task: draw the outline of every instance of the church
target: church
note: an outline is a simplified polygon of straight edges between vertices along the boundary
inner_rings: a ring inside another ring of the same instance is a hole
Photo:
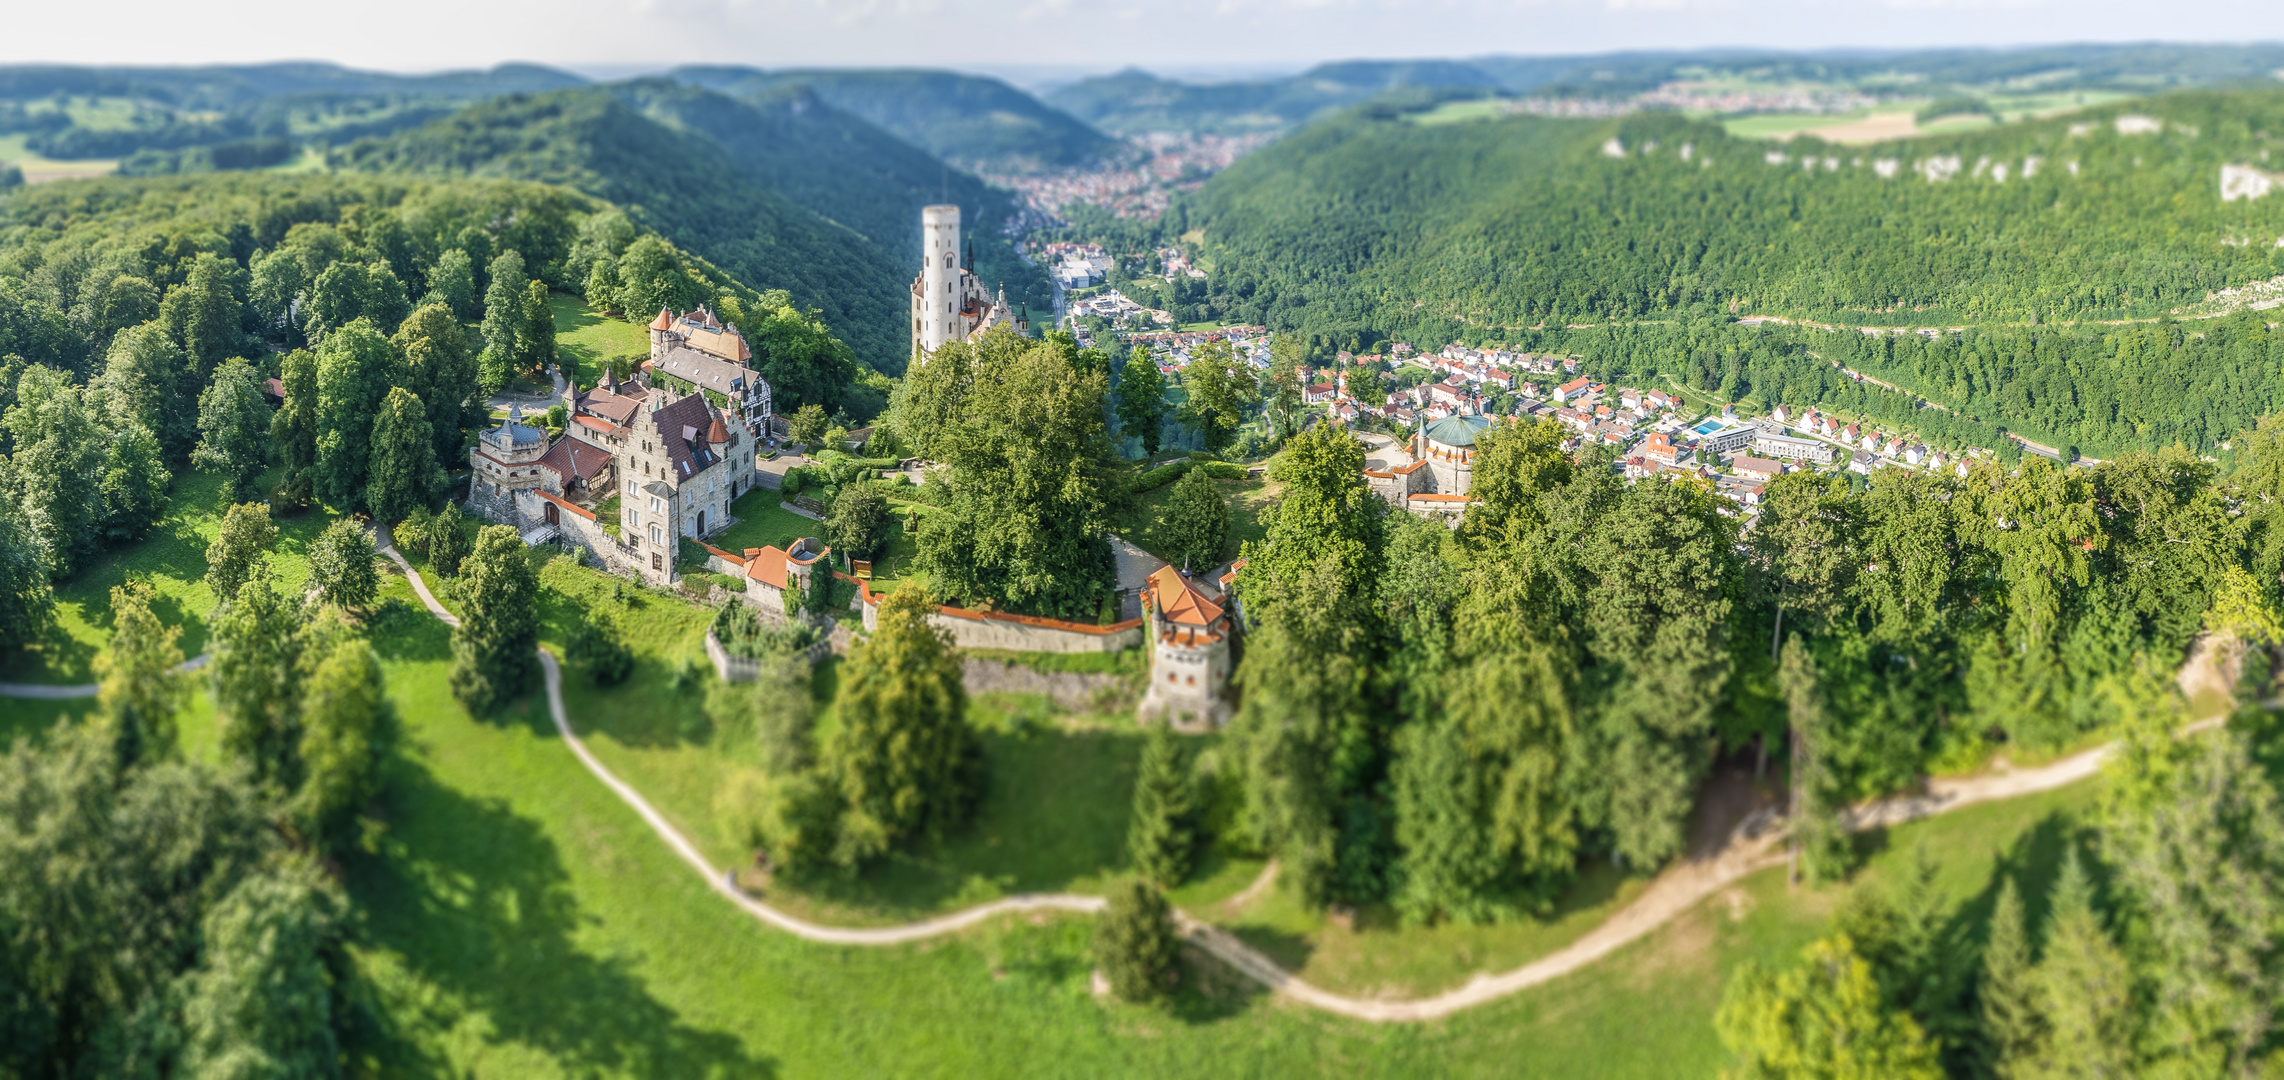
[[[994,297],[972,271],[972,250],[963,257],[961,245],[961,212],[957,204],[924,206],[922,213],[924,267],[911,285],[912,363],[920,364],[946,343],[964,342],[995,326],[1010,326],[1020,334],[1029,335],[1028,318],[1010,310],[1002,286]]]

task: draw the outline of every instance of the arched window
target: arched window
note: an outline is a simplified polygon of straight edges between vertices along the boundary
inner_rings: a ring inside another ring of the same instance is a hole
[[[953,254],[948,251],[944,255],[944,266],[947,270],[953,268]]]

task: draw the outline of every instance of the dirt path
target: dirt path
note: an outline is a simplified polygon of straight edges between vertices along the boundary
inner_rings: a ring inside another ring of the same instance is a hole
[[[1783,820],[1764,809],[1747,814],[1721,842],[1660,873],[1639,897],[1566,947],[1506,972],[1480,974],[1460,988],[1421,999],[1386,1000],[1351,997],[1311,985],[1223,929],[1176,910],[1176,920],[1187,940],[1263,986],[1298,1003],[1346,1017],[1375,1022],[1404,1022],[1436,1019],[1540,985],[1580,969],[1651,932],[1712,895],[1755,872],[1782,863]],[[760,921],[812,942],[858,946],[899,945],[955,932],[1005,914],[1038,911],[1096,913],[1106,905],[1102,897],[1066,893],[1018,895],[915,923],[883,928],[833,927],[802,920],[754,898],[733,884],[731,872],[714,869],[697,848],[635,789],[615,776],[587,749],[571,727],[562,701],[560,667],[544,648],[540,652],[551,719],[580,763],[650,826],[662,841],[718,894]],[[1850,810],[1843,819],[1854,832],[1887,827],[1982,802],[2052,790],[2094,775],[2115,744],[2088,750],[2043,766],[1979,776],[1929,781],[1926,792],[1874,801]],[[402,568],[429,611],[457,625],[392,545],[380,550]],[[1271,887],[1273,864],[1234,900],[1252,900]],[[2192,732],[2219,725],[2221,717],[2191,726]]]
[[[0,683],[0,697],[36,700],[65,700],[97,696],[99,689],[97,684],[46,685],[40,684]],[[211,655],[203,653],[184,661],[173,669],[178,674],[185,674],[202,669],[211,660]]]

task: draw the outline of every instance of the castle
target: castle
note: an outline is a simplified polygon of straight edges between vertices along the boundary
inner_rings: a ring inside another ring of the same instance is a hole
[[[680,315],[664,311],[651,325],[653,357],[623,383],[607,371],[592,390],[567,384],[562,394],[566,422],[563,434],[553,439],[525,421],[519,405],[497,427],[483,431],[469,456],[472,477],[467,505],[485,518],[516,527],[531,544],[559,537],[591,550],[615,571],[630,572],[647,583],[664,586],[674,580],[680,538],[704,539],[732,525],[731,503],[756,483],[759,444],[770,412],[770,387],[745,361],[752,356],[739,332],[702,308]]]
[[[1029,333],[1028,317],[1010,312],[1002,287],[994,298],[972,271],[972,251],[962,264],[960,240],[960,208],[956,205],[931,205],[923,208],[923,268],[911,285],[912,362],[919,365],[946,343],[963,342],[995,326],[1009,326],[1025,336]]]

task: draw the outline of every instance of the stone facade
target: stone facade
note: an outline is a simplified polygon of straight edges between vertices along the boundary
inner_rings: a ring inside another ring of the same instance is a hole
[[[1154,573],[1144,595],[1148,637],[1153,651],[1149,689],[1138,711],[1144,718],[1161,715],[1218,724],[1227,720],[1230,711],[1225,692],[1231,665],[1231,640],[1235,625],[1222,602],[1170,565]]]
[[[957,205],[931,205],[923,208],[923,266],[910,291],[912,362],[919,365],[945,344],[965,341],[995,326],[1009,326],[1020,334],[1029,334],[1028,317],[1009,310],[1002,286],[995,298],[972,271],[971,260],[962,258],[960,209]]]

